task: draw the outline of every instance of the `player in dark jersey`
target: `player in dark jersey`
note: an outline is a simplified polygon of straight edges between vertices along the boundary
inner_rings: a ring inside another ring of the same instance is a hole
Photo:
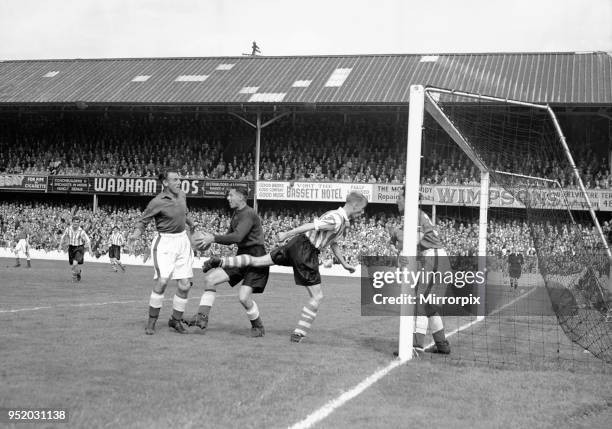
[[[425,271],[437,271],[442,272],[451,271],[450,263],[442,242],[437,231],[430,218],[419,208],[418,242],[417,249]],[[446,338],[442,318],[442,308],[429,304],[422,304],[417,299],[415,329],[413,340],[413,347],[418,353],[423,351],[425,335],[429,324],[431,329],[435,344],[429,351],[435,353],[450,354],[450,346]],[[430,282],[429,284],[418,284],[418,294],[434,294],[439,297],[444,296],[446,291],[446,284]],[[391,232],[391,242],[400,252],[403,246],[403,232],[400,228]],[[404,211],[405,197],[405,188],[403,188],[396,202],[401,215]]]
[[[317,316],[319,308],[323,298],[319,268],[319,258],[320,250],[329,246],[341,265],[349,272],[354,272],[355,268],[347,263],[339,248],[337,240],[343,237],[351,219],[359,217],[363,212],[368,202],[366,197],[361,193],[354,191],[348,194],[345,205],[335,210],[328,211],[319,218],[286,232],[279,234],[279,241],[289,240],[288,242],[271,250],[271,252],[262,256],[240,255],[221,259],[212,257],[207,263],[207,268],[222,267],[226,268],[241,267],[267,267],[273,265],[292,266],[296,285],[304,286],[310,298],[307,303],[302,309],[301,317],[290,337],[290,341],[298,343],[308,334]]]
[[[31,268],[31,262],[29,250],[28,235],[24,228],[17,231],[15,238],[17,242],[14,248],[14,252],[16,256],[16,263],[15,267],[20,267],[20,255],[23,254],[26,258],[27,268]]]
[[[207,328],[210,311],[215,301],[217,285],[227,282],[233,287],[242,281],[238,294],[239,300],[246,312],[251,324],[251,337],[264,337],[265,331],[260,315],[257,303],[252,298],[252,294],[263,293],[267,283],[269,274],[269,267],[242,267],[240,268],[216,268],[205,271],[204,279],[204,291],[197,314],[184,320],[190,326],[197,326],[203,330]],[[203,244],[216,243],[227,245],[237,244],[238,248],[237,255],[262,256],[266,254],[263,230],[261,220],[254,209],[247,205],[248,190],[244,188],[233,188],[228,191],[227,199],[230,206],[234,211],[227,234],[215,235],[205,232]]]
[[[148,336],[155,333],[155,325],[161,309],[164,297],[164,293],[171,276],[173,280],[177,280],[177,291],[173,299],[173,313],[168,323],[169,327],[182,334],[186,334],[187,330],[182,323],[182,317],[185,309],[193,275],[192,269],[194,257],[186,226],[190,227],[192,234],[194,229],[194,224],[188,216],[188,212],[185,193],[181,189],[180,177],[176,172],[169,170],[160,174],[159,178],[164,187],[163,191],[152,199],[137,222],[134,232],[129,237],[129,241],[131,247],[145,229],[145,224],[154,218],[157,234],[152,241],[151,250],[155,271],[154,278],[157,282],[150,296],[149,307],[149,317],[145,332]]]
[[[524,259],[522,253],[518,252],[515,246],[512,245],[511,252],[508,256],[508,265],[510,281],[510,287],[516,291],[518,287],[518,281],[521,276]]]

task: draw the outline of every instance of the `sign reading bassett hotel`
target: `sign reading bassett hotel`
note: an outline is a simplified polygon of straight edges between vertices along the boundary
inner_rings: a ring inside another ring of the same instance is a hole
[[[330,202],[340,202],[345,201],[348,194],[353,191],[358,191],[365,195],[368,200],[372,202],[372,184],[364,183],[339,183],[317,182],[287,182],[257,181],[257,198],[263,200],[311,201]]]

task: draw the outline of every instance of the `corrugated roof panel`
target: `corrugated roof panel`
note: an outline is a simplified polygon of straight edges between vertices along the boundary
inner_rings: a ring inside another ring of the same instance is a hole
[[[209,58],[16,61],[0,61],[0,103],[71,103],[77,101],[96,103],[180,103],[244,103],[251,95],[238,92],[245,86],[259,86],[262,93],[286,93],[283,103],[404,103],[408,102],[410,85],[416,83],[541,103],[580,104],[597,103],[612,104],[612,57],[606,53],[575,54],[571,53],[477,54],[439,55],[435,61],[421,63],[422,55],[321,56],[317,57],[231,57]],[[352,69],[341,86],[325,87],[336,69]],[[177,76],[205,76],[209,77],[195,82],[175,82]],[[131,81],[137,76],[152,76],[145,81],[136,84]],[[297,80],[311,81],[308,86],[294,87]],[[43,77],[49,72],[59,72],[52,77]]]

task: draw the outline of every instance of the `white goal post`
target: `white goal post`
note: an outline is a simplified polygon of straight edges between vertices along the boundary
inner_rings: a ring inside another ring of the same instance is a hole
[[[591,217],[608,257],[612,262],[612,253],[591,203],[563,133],[555,115],[550,106],[444,89],[412,85],[410,89],[405,184],[406,191],[404,212],[402,256],[408,257],[408,269],[416,271],[416,261],[418,238],[418,213],[420,182],[421,152],[424,118],[425,112],[429,113],[438,124],[480,171],[480,198],[478,256],[487,256],[487,224],[489,200],[490,173],[501,173],[490,171],[486,164],[449,118],[438,104],[440,95],[455,96],[482,101],[488,101],[540,109],[545,112],[553,125],[559,143],[572,170]],[[415,309],[414,305],[404,304],[401,311],[399,333],[399,359],[405,362],[413,357],[413,338]],[[403,283],[402,292],[413,296],[416,290]],[[481,267],[485,258],[479,258],[479,270],[486,273],[486,267]],[[484,303],[485,286],[480,286],[479,293]],[[612,292],[612,272],[610,274],[610,292]],[[477,320],[482,320],[484,316],[479,314]]]

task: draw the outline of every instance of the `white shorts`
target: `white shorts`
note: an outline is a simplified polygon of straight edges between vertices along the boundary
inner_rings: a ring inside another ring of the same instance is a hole
[[[194,262],[194,256],[187,233],[185,231],[180,233],[158,233],[153,240],[151,247],[151,257],[153,261],[155,270],[154,279],[163,278],[171,278],[175,280],[193,278],[193,273],[192,266]]]
[[[29,246],[26,239],[20,239],[16,246],[15,245],[14,252],[17,254],[24,253],[22,254],[27,254],[29,250]]]

